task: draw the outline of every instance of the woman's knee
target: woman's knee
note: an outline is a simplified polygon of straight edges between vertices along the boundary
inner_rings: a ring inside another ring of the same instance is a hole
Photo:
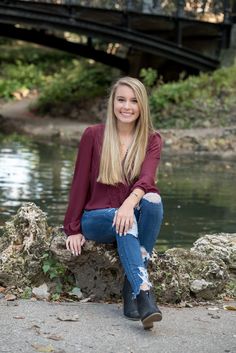
[[[161,196],[160,195],[156,193],[151,192],[149,193],[144,194],[143,199],[149,201],[150,203],[157,204],[161,204],[162,202]]]
[[[157,216],[158,214],[158,218],[162,219],[163,217],[163,207],[162,200],[160,195],[156,193],[146,193],[143,197],[140,203],[140,209],[144,211],[145,209],[145,213],[150,215]]]

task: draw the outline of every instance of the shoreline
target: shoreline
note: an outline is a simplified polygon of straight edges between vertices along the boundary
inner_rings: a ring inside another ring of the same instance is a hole
[[[86,116],[82,116],[82,122],[64,117],[55,118],[48,115],[42,116],[36,115],[28,108],[37,98],[27,98],[19,101],[13,101],[0,105],[0,115],[1,133],[6,134],[17,133],[28,136],[37,141],[49,143],[59,143],[70,146],[77,146],[84,129],[93,124],[100,123],[103,121],[89,121],[88,111],[87,116],[88,123],[86,123]],[[165,155],[192,155],[216,157],[222,159],[236,159],[236,125],[231,126],[206,128],[178,129],[159,129],[165,143],[163,148]]]

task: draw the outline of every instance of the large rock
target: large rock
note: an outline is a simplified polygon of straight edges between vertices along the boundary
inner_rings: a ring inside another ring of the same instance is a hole
[[[42,268],[42,255],[48,250],[49,246],[50,235],[48,231],[48,227],[45,213],[33,203],[26,203],[20,208],[15,216],[8,222],[6,222],[4,234],[0,239],[0,284],[7,286],[11,286],[24,287],[39,283],[43,277]]]
[[[47,224],[45,215],[38,207],[31,203],[27,203],[22,206],[14,217],[6,224],[4,236],[0,238],[0,285],[6,286],[13,285],[21,288],[39,286],[46,282],[50,288],[56,288],[51,283],[56,280],[56,285],[60,284],[65,285],[66,281],[75,287],[80,288],[84,296],[89,296],[97,300],[116,300],[121,298],[121,291],[123,279],[123,271],[114,244],[106,245],[93,242],[85,242],[81,256],[74,256],[66,249],[65,244],[66,237],[58,228],[50,229]],[[189,300],[210,300],[226,294],[235,295],[235,282],[236,234],[207,235],[197,240],[190,250],[176,248],[170,249],[160,256],[154,251],[149,264],[149,274],[159,302],[167,302],[176,303]],[[45,267],[45,259],[50,259],[49,263]],[[49,275],[45,278],[45,271]]]
[[[205,257],[208,257],[216,261],[221,260],[227,265],[231,278],[236,280],[236,234],[229,234],[221,233],[216,235],[206,235],[196,241],[191,249],[191,253],[197,253]]]
[[[59,231],[55,229],[50,247],[51,252],[58,262],[62,263],[74,276],[75,280],[75,285],[79,287],[85,296],[90,296],[98,300],[103,299],[111,300],[111,299],[120,299],[123,277],[123,273],[116,249],[114,244],[97,244],[92,241],[87,241],[83,247],[82,255],[78,256],[73,256],[65,247],[66,236]]]
[[[151,262],[150,274],[157,295],[160,301],[167,302],[177,303],[181,301],[186,301],[195,299],[204,300],[208,300],[216,298],[220,294],[224,292],[224,289],[229,280],[229,276],[227,267],[222,260],[216,261],[197,253],[193,253],[189,250],[177,248],[174,248],[167,251],[160,257]]]

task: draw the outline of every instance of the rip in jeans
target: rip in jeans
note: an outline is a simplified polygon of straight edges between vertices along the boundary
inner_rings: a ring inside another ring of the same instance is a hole
[[[149,280],[147,270],[145,267],[138,267],[139,272],[138,275],[141,278],[142,282],[140,286],[140,287],[146,284],[147,285],[150,287],[152,287],[152,285]]]
[[[159,194],[155,193],[150,192],[152,193],[147,193],[143,196],[143,200],[144,199],[152,203],[156,203],[157,204],[161,203],[161,198]]]

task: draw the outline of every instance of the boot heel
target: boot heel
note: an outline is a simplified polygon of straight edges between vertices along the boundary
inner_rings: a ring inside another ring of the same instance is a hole
[[[149,290],[147,291],[140,290],[140,292],[138,296],[137,297],[137,301],[138,311],[140,315],[143,326],[145,330],[150,329],[153,327],[153,322],[157,322],[162,320],[162,314],[155,302],[154,296],[153,295]]]
[[[153,328],[153,322],[157,322],[162,320],[162,314],[160,313],[154,313],[150,315],[144,319],[142,321],[143,326],[145,330],[147,330]]]

